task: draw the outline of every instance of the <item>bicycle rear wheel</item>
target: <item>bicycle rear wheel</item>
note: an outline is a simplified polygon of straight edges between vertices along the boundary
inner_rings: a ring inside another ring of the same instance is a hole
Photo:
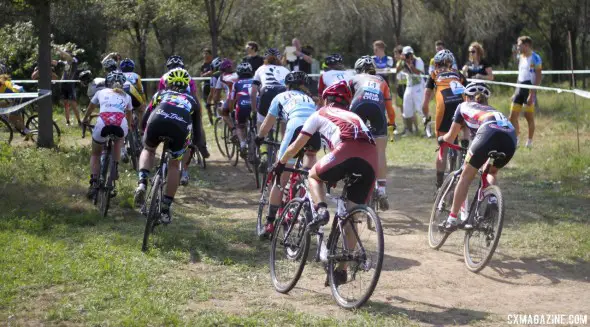
[[[36,138],[38,134],[39,124],[38,119],[38,115],[34,114],[36,115],[31,115],[27,120],[25,124],[26,128],[30,130],[32,135],[33,140],[36,141]],[[54,142],[58,144],[61,138],[61,131],[59,127],[55,121],[52,122],[53,126],[53,130]]]
[[[106,217],[108,213],[110,202],[112,187],[111,180],[110,180],[112,173],[111,171],[113,166],[111,159],[110,146],[107,146],[107,153],[103,155],[103,158],[101,158],[101,166],[99,179],[98,200],[99,211],[102,217]]]
[[[161,176],[158,172],[154,179],[149,193],[144,206],[147,206],[147,216],[143,239],[142,247],[142,251],[145,252],[149,249],[149,238],[150,234],[153,234],[155,226],[157,225],[159,218],[161,198],[162,198],[161,189]]]
[[[268,211],[268,207],[270,199],[270,192],[272,188],[273,184],[273,179],[267,180],[263,186],[261,190],[261,196],[259,202],[257,216],[257,221],[256,234],[258,237],[262,237],[265,231],[264,228],[266,212]]]
[[[344,221],[342,229],[346,235],[341,235],[341,230],[337,228],[332,229],[330,237],[328,260],[328,276],[333,296],[339,306],[348,309],[360,308],[371,296],[378,282],[382,268],[384,252],[384,243],[382,227],[380,219],[373,209],[365,205],[359,205],[352,209]],[[346,275],[346,282],[338,284],[336,271],[344,271]],[[367,221],[370,220],[374,230],[369,229]],[[344,241],[348,245],[345,251]]]
[[[225,150],[224,130],[225,124],[223,121],[221,117],[217,117],[214,124],[214,130],[215,140],[217,145],[220,152],[223,156],[227,156]]]
[[[478,203],[475,215],[475,223],[472,230],[468,230],[465,234],[464,241],[464,255],[465,263],[468,269],[473,272],[479,272],[488,264],[492,257],[499,242],[503,226],[504,212],[504,204],[502,195],[499,186],[492,185],[483,190],[484,197],[482,201]]]
[[[300,199],[294,199],[286,204],[284,209],[280,218],[275,224],[276,228],[272,238],[272,243],[270,253],[270,270],[272,283],[276,290],[281,293],[288,293],[296,284],[300,278],[307,260],[311,241],[310,234],[306,232],[306,215],[309,211],[305,207],[309,203]]]
[[[230,162],[236,153],[236,149],[235,145],[232,141],[232,132],[228,125],[224,123],[223,134],[225,152]],[[233,166],[237,165],[237,159],[235,164],[232,163]]]
[[[2,117],[0,117],[0,143],[10,144],[13,138],[13,130],[8,122]]]
[[[135,131],[130,131],[129,130],[127,144],[128,142],[128,147],[127,151],[131,161],[133,169],[138,172],[138,163],[140,152],[137,147],[137,136]]]
[[[453,201],[455,188],[458,178],[456,178],[454,174],[449,174],[438,191],[432,208],[428,232],[428,236],[429,246],[434,249],[439,249],[445,242],[449,235],[449,233],[439,228],[439,224],[440,224],[447,220]]]

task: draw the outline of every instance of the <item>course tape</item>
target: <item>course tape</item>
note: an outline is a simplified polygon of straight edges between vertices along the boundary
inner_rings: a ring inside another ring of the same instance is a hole
[[[472,82],[489,84],[496,85],[511,86],[509,87],[532,89],[536,90],[549,91],[553,91],[559,93],[565,92],[566,93],[573,93],[579,96],[590,99],[590,92],[578,89],[565,89],[549,87],[539,86],[527,84],[522,84],[502,82],[490,81],[486,80],[474,79],[468,79],[468,81]]]
[[[0,108],[0,115],[4,115],[12,113],[21,109],[39,100],[49,96],[52,94],[50,90],[39,90],[39,93],[26,93],[29,94],[35,94],[35,98],[18,105],[10,107],[2,108]],[[2,99],[2,94],[0,94],[0,99]],[[20,94],[18,93],[13,93],[18,95]]]

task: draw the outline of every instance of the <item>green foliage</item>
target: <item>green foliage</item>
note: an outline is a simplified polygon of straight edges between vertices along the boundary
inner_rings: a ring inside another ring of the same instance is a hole
[[[26,22],[18,22],[13,25],[4,25],[0,30],[0,60],[4,60],[7,65],[11,69],[13,77],[21,77],[30,76],[30,72],[37,61],[38,38],[35,34],[32,22],[28,21]]]

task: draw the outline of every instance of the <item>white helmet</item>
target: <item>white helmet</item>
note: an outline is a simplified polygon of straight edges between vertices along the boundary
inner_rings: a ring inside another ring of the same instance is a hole
[[[489,98],[491,96],[491,92],[487,86],[485,84],[472,82],[473,83],[468,84],[465,88],[464,94],[471,97],[475,97],[475,96],[480,94],[486,96],[484,97]]]
[[[446,63],[451,64],[455,61],[454,56],[451,51],[447,49],[443,49],[443,50],[438,51],[434,57],[434,63],[437,64],[442,64]]]
[[[357,73],[360,73],[365,72],[371,70],[375,70],[376,68],[373,58],[370,56],[367,55],[360,57],[356,62],[354,67]]]

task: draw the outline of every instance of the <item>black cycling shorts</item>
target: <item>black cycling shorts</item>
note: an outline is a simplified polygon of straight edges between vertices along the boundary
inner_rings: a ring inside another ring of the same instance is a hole
[[[61,91],[62,99],[67,100],[76,101],[76,88],[75,83],[62,83],[61,87]]]
[[[204,83],[203,84],[202,90],[203,94],[203,99],[206,101],[210,93],[211,88],[210,83],[206,82]]]
[[[305,151],[318,152],[321,148],[322,145],[321,136],[318,131],[311,136],[311,137],[307,142],[303,149],[299,152],[296,156],[302,155],[304,150]],[[303,126],[300,126],[295,129],[291,138],[289,144],[290,145],[297,139],[300,133]]]
[[[403,101],[403,97],[407,86],[406,84],[398,84],[396,90],[397,90],[397,94]]]
[[[527,88],[516,88],[513,98],[513,103],[521,105],[526,104],[529,94],[529,89]],[[522,84],[532,85],[532,81],[526,81],[517,83]]]
[[[144,144],[149,147],[156,148],[161,141],[160,137],[168,137],[172,139],[169,143],[169,148],[172,153],[172,158],[180,160],[190,143],[189,139],[191,126],[191,117],[190,113],[184,110],[180,110],[177,107],[164,104],[161,104],[151,112],[144,135]]]
[[[371,132],[374,137],[382,137],[387,135],[387,119],[385,109],[380,107],[378,104],[370,102],[359,102],[352,107],[351,111],[355,113],[365,122],[369,121]]]
[[[479,128],[470,147],[465,161],[475,168],[478,169],[482,167],[489,158],[488,156],[489,152],[493,150],[507,154],[505,158],[495,160],[494,166],[498,168],[502,168],[510,161],[514,154],[516,149],[516,135],[514,130],[508,130],[493,123],[489,123]]]
[[[260,90],[260,95],[259,95],[257,112],[262,116],[266,117],[272,101],[276,95],[287,90],[284,86],[280,85],[275,86],[271,85],[267,85]]]

